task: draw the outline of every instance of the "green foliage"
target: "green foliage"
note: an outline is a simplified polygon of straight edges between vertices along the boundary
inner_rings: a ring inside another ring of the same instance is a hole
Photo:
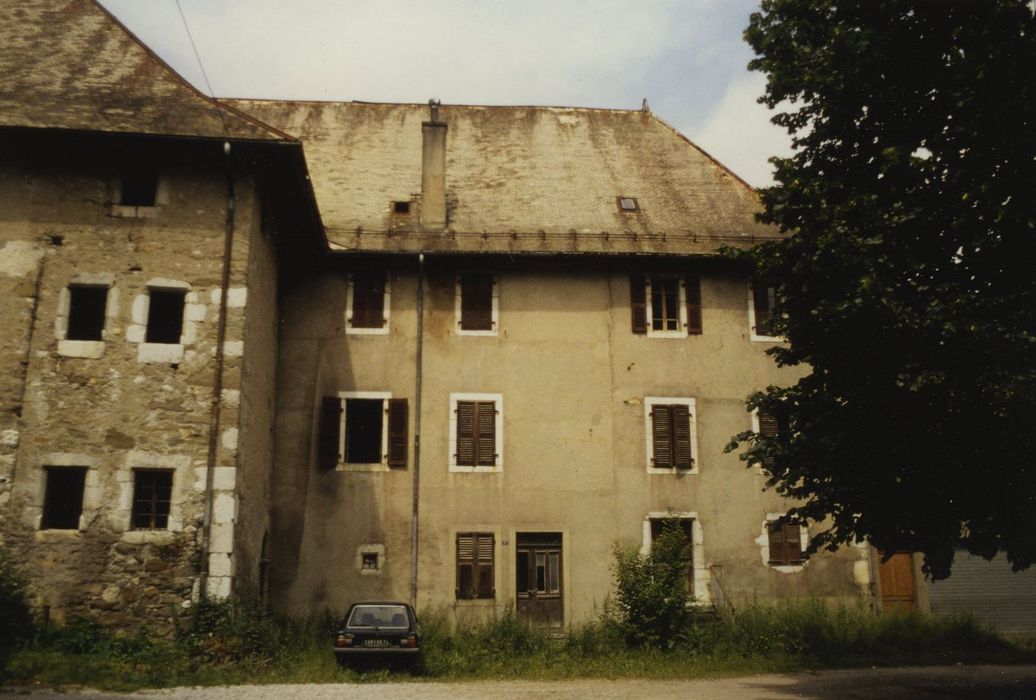
[[[0,549],[0,677],[2,677],[7,658],[16,647],[31,637],[34,627],[26,597],[25,585],[2,549]]]
[[[767,74],[767,90],[761,101],[778,111],[772,120],[790,132],[797,150],[791,158],[775,159],[777,186],[763,190],[764,220],[793,235],[742,255],[759,279],[778,280],[780,331],[790,344],[770,351],[778,364],[807,366],[810,372],[792,387],[770,387],[750,397],[749,407],[786,417],[787,430],[773,439],[749,432],[735,437],[749,463],[765,459],[772,487],[803,504],[793,513],[824,528],[813,540],[814,548],[867,539],[881,549],[923,551],[927,570],[935,579],[948,575],[956,546],[989,558],[1002,550],[1018,569],[1036,562],[1036,540],[1031,535],[1031,516],[1036,510],[1036,432],[1031,429],[1036,410],[1036,217],[1036,70],[1036,20],[1024,0],[922,2],[918,0],[764,0],[744,34],[757,55],[749,67]]]
[[[617,610],[625,637],[632,645],[671,648],[677,644],[689,628],[688,610],[687,572],[691,562],[691,549],[678,518],[668,518],[663,521],[660,535],[654,539],[650,551],[644,555],[635,549],[615,548],[613,569],[616,580],[616,594]]]

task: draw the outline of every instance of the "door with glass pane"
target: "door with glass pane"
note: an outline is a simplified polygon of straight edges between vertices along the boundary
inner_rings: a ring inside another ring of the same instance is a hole
[[[518,533],[516,553],[516,580],[517,612],[520,617],[537,625],[552,628],[561,628],[563,623],[562,546],[562,533]]]

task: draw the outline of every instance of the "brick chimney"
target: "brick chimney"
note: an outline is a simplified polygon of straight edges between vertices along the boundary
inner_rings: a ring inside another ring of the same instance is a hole
[[[430,120],[422,123],[422,196],[420,212],[420,223],[423,229],[444,229],[446,224],[446,185],[445,181],[447,124],[439,119],[438,113],[440,104],[438,100],[430,100]]]

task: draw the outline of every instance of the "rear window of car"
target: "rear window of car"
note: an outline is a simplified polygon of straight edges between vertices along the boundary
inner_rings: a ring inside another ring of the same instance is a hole
[[[406,607],[399,605],[360,605],[353,609],[345,625],[350,627],[408,628],[409,624]]]

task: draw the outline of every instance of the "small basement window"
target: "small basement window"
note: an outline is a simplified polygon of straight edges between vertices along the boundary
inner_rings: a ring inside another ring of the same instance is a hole
[[[395,214],[405,215],[410,213],[410,201],[394,201],[392,204],[392,212]]]
[[[158,173],[155,167],[145,164],[126,165],[122,170],[120,181],[120,199],[119,204],[126,206],[151,207],[155,206],[158,186]]]
[[[163,530],[168,528],[171,500],[173,472],[169,470],[147,469],[134,469],[134,492],[131,519],[131,527],[136,530]]]
[[[379,557],[377,552],[365,552],[360,556],[362,557],[361,568],[364,570],[379,570]]]
[[[345,400],[345,463],[374,464],[382,463],[382,447],[384,400],[354,398]]]
[[[46,475],[45,494],[41,529],[78,529],[82,511],[85,480],[87,467],[49,467],[45,467]]]
[[[631,212],[639,210],[637,199],[632,197],[618,197],[617,200],[618,206],[621,211]]]
[[[182,336],[185,299],[185,290],[150,289],[148,313],[145,342],[152,343],[179,344]]]
[[[105,323],[105,315],[107,302],[108,290],[107,286],[79,285],[69,285],[70,301],[66,339],[72,340],[101,341]]]

